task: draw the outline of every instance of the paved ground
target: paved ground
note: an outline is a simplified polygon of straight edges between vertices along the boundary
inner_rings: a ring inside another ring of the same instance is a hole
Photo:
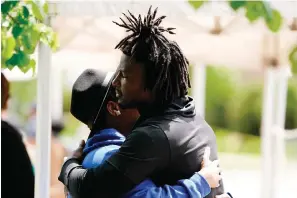
[[[239,155],[221,154],[220,156],[221,160],[220,160],[224,171],[223,175],[225,187],[226,190],[232,192],[235,198],[265,198],[261,196],[261,189],[262,181],[261,181],[260,158],[256,157]],[[297,186],[297,161],[289,161],[285,166],[282,173],[282,180],[278,181],[279,189],[279,194],[272,198],[297,198],[296,192]]]

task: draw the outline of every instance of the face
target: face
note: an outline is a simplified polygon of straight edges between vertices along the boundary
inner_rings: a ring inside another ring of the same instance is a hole
[[[116,76],[112,84],[116,91],[116,96],[118,100],[118,102],[121,106],[123,108],[135,108],[140,104],[148,102],[151,100],[151,93],[148,89],[144,89],[144,81],[142,69],[140,64],[137,63],[130,57],[123,54],[121,58],[120,64],[118,68]]]

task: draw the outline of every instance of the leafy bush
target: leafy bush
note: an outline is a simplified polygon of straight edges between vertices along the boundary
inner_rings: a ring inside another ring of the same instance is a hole
[[[262,106],[263,84],[260,84],[252,86],[251,85],[241,91],[239,98],[243,98],[243,100],[238,111],[238,121],[237,130],[246,133],[256,135],[260,135],[260,130],[262,111]],[[287,100],[285,128],[288,129],[297,128],[297,89],[296,82],[292,81],[289,81],[288,86]]]
[[[228,70],[224,68],[220,68],[216,67],[208,66],[206,70],[206,97],[205,104],[206,108],[205,115],[207,121],[213,126],[225,128],[229,128],[231,124],[229,120],[230,115],[227,114],[230,113],[226,110],[229,109],[233,99],[234,99],[235,89],[233,80]],[[193,71],[193,65],[191,65],[189,69],[190,77],[192,80],[194,76]],[[192,88],[188,90],[190,96],[194,87],[192,83]]]
[[[286,121],[285,125],[286,129],[292,129],[297,128],[297,80],[295,79],[291,79],[289,82],[287,100],[287,104],[286,117]]]
[[[262,111],[263,85],[260,80],[260,75],[257,82],[253,80],[247,81],[245,79],[244,85],[241,85],[240,79],[235,80],[236,74],[232,75],[230,71],[223,68],[211,67],[207,67],[206,92],[206,119],[211,126],[216,127],[223,128],[248,134],[259,135],[260,131]],[[297,84],[296,79],[289,80],[288,88],[287,101],[286,120],[285,127],[288,129],[297,128]],[[191,77],[193,76],[191,69],[190,71]]]
[[[236,111],[236,117],[234,121],[236,124],[234,125],[236,130],[241,132],[250,134],[255,135],[259,135],[259,131],[261,124],[262,101],[262,89],[263,91],[261,84],[257,84],[259,85],[249,85],[246,87],[242,88],[237,92],[238,96],[235,98],[239,98],[241,99],[237,101],[238,103],[238,108]]]

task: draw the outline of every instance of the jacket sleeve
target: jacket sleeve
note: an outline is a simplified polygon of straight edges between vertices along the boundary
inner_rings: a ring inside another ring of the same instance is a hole
[[[0,122],[2,123],[1,130],[2,135],[1,144],[2,154],[1,158],[3,163],[1,163],[1,168],[2,172],[1,178],[3,182],[1,188],[2,186],[2,191],[1,195],[4,197],[12,197],[12,195],[18,197],[34,197],[34,177],[33,168],[29,156],[27,152],[21,136],[17,130],[11,126],[5,123]]]
[[[193,197],[198,198],[202,198],[209,194],[211,190],[210,187],[207,182],[203,177],[198,174],[194,174],[190,179],[179,180],[176,185],[171,186],[169,185],[165,185],[161,187],[157,187],[151,180],[146,180],[144,181],[124,196],[123,198],[127,198],[131,197],[136,198],[153,198],[151,197],[158,198],[191,198]]]
[[[80,166],[80,162],[75,159],[70,159],[65,162],[60,173],[59,180],[66,185],[70,194],[76,197],[117,197],[131,190],[148,177],[157,169],[165,167],[168,163],[170,158],[170,150],[169,143],[166,136],[162,130],[154,126],[146,126],[144,127],[140,127],[134,130],[127,138],[119,150],[101,165],[95,168],[89,169],[84,169]]]

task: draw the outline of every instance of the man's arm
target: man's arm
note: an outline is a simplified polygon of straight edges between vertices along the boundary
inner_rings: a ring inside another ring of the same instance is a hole
[[[202,168],[199,172],[194,174],[191,178],[177,181],[177,184],[172,186],[168,185],[163,185],[165,186],[158,187],[150,180],[146,180],[140,184],[123,197],[126,198],[133,197],[137,198],[138,197],[146,198],[153,197],[158,198],[167,197],[165,198],[178,197],[183,198],[192,197],[201,198],[207,196],[211,191],[211,187],[217,187],[221,178],[220,174],[221,170],[218,166],[219,162],[218,160],[212,161],[209,160],[210,152],[210,148],[206,146],[205,152],[203,157]]]
[[[198,198],[202,198],[204,197],[210,193],[211,189],[209,185],[205,179],[200,175],[196,173],[190,179],[186,179],[177,181],[177,184],[172,186],[170,185],[165,185],[161,187],[157,187],[151,180],[146,180],[144,181],[128,193],[123,196],[123,198],[127,198],[131,197],[136,198],[152,198],[150,197],[159,198],[191,198],[193,197]]]
[[[146,126],[137,128],[129,135],[120,149],[112,156],[101,165],[95,168],[89,169],[83,169],[80,165],[80,160],[73,158],[66,161],[63,166],[59,178],[59,180],[66,185],[70,193],[75,197],[96,197],[100,196],[109,197],[116,197],[125,193],[131,190],[138,184],[148,177],[157,169],[165,167],[168,163],[170,158],[170,150],[169,143],[166,136],[162,130],[154,126]]]

